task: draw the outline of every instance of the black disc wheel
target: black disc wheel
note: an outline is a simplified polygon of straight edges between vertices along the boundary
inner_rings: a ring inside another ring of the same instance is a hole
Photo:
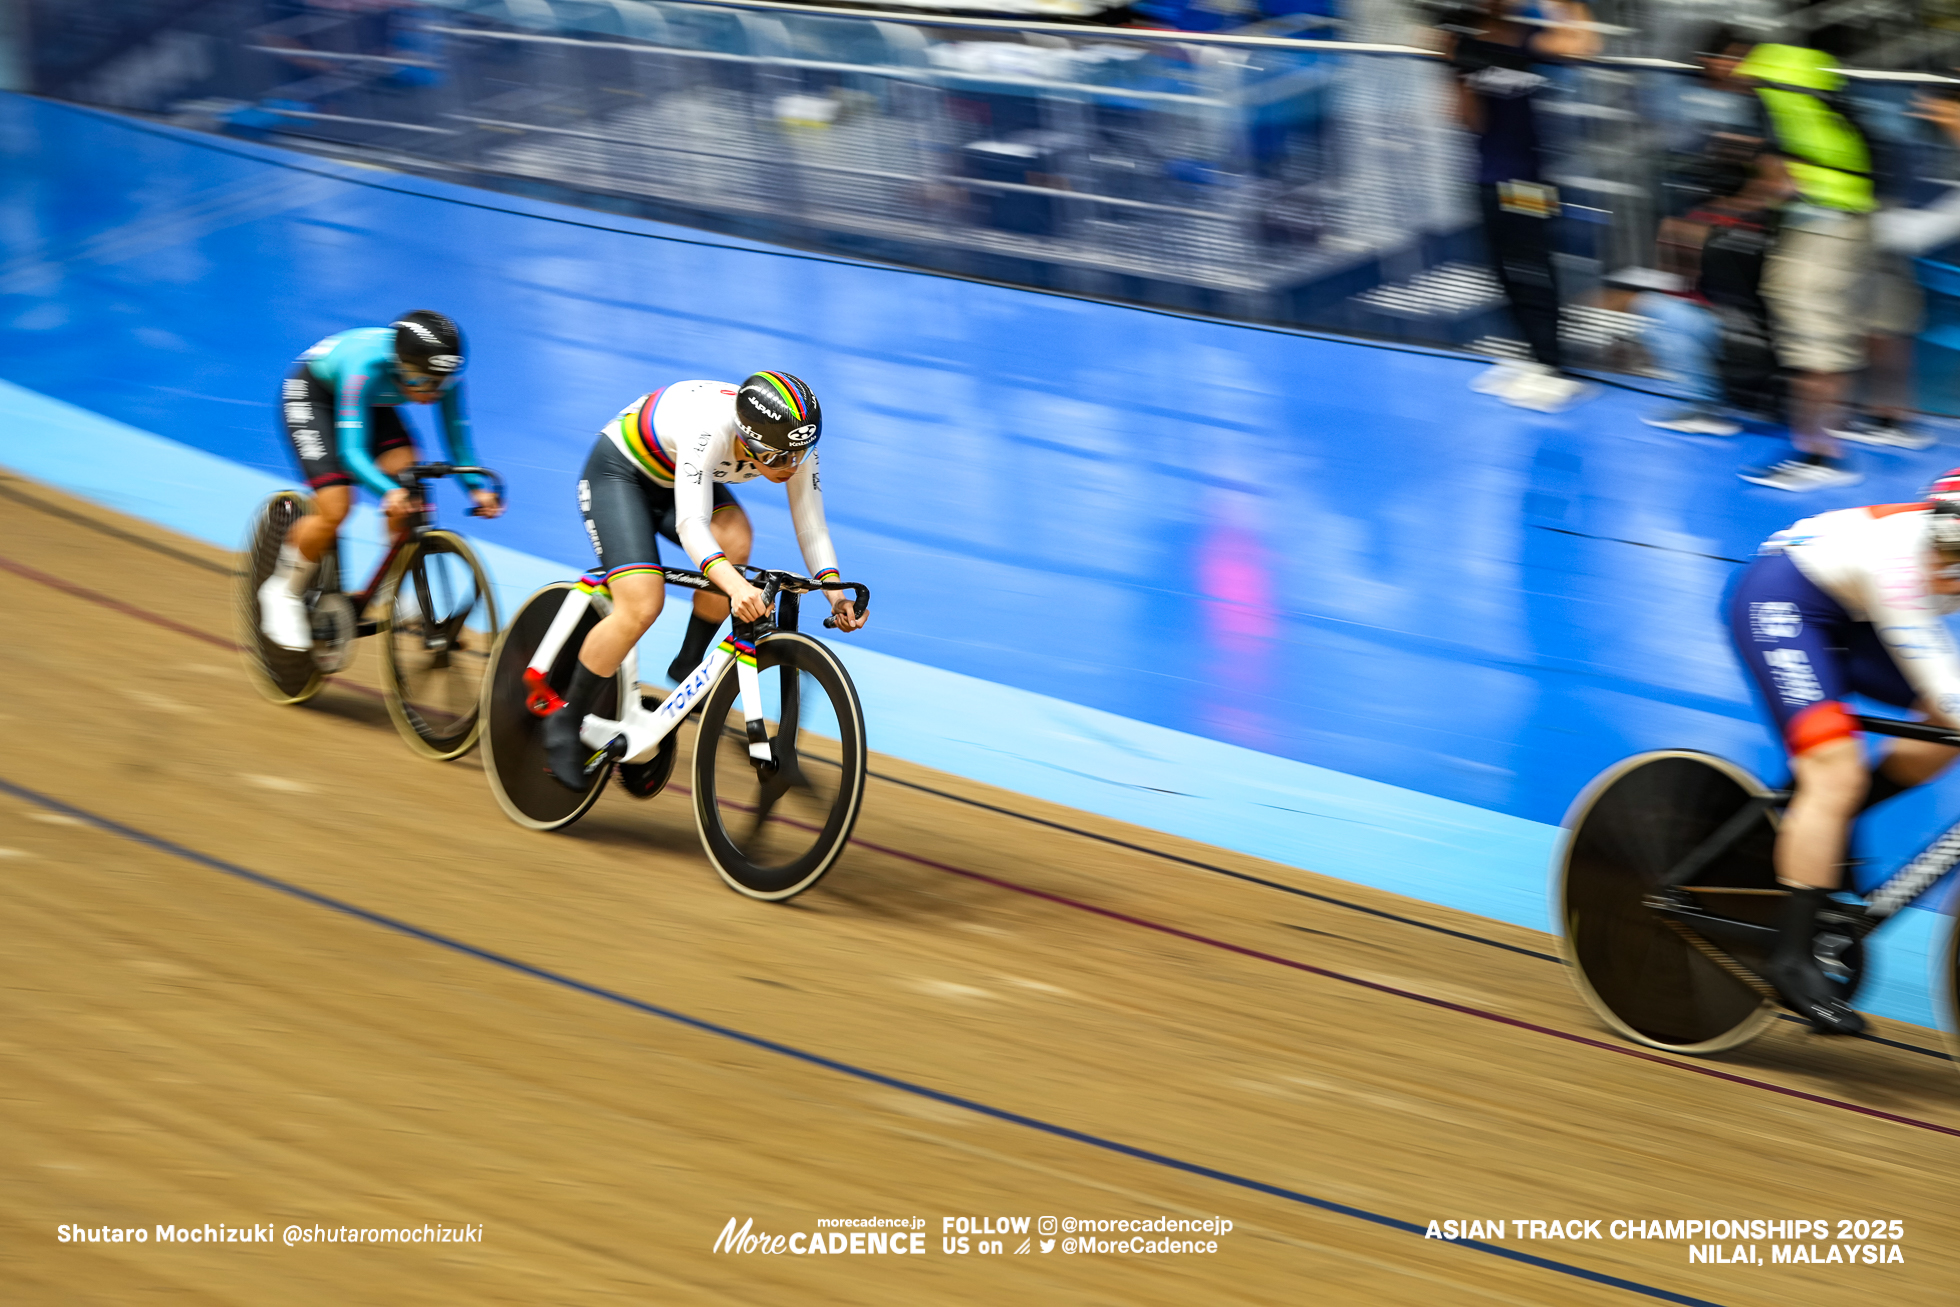
[[[1554,896],[1566,956],[1582,996],[1608,1026],[1640,1044],[1682,1053],[1707,1054],[1734,1047],[1758,1035],[1775,1017],[1775,1009],[1714,950],[1645,904],[1648,897],[1664,890],[1667,875],[1752,798],[1768,792],[1747,772],[1717,757],[1684,751],[1662,751],[1631,757],[1600,776],[1574,806],[1555,868]],[[1774,828],[1767,816],[1727,853],[1693,879],[1683,892],[1710,911],[1765,923],[1781,901],[1773,871]]]
[[[382,645],[383,684],[390,712],[405,740],[419,753],[438,760],[451,760],[467,752],[478,741],[483,684],[498,630],[495,601],[486,572],[464,539],[447,531],[430,531],[398,553],[377,594]]]
[[[313,510],[310,499],[291,490],[275,493],[258,508],[244,544],[236,579],[237,638],[250,679],[263,696],[277,704],[301,704],[317,695],[327,680],[311,651],[290,651],[273,642],[263,634],[258,591],[274,572],[287,534],[294,523]]]
[[[556,830],[580,818],[595,804],[612,769],[599,768],[584,791],[575,791],[560,784],[550,773],[541,735],[542,720],[528,709],[525,671],[569,594],[575,590],[573,583],[561,582],[544,587],[526,599],[494,644],[481,707],[485,770],[499,806],[517,823],[534,830]],[[562,696],[569,685],[577,655],[585,637],[610,608],[604,596],[594,595],[547,672],[547,683]],[[601,688],[591,711],[607,717],[616,716],[622,687],[617,676]]]
[[[861,805],[867,766],[862,711],[849,674],[826,645],[796,632],[775,632],[757,643],[755,657],[772,760],[763,764],[752,757],[749,738],[739,715],[739,663],[731,660],[707,696],[694,751],[693,799],[704,848],[724,881],[739,892],[758,899],[784,900],[811,887],[829,870],[847,845]]]

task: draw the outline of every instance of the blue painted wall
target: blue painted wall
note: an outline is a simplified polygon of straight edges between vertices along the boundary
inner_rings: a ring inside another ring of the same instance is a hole
[[[495,538],[577,566],[587,560],[571,487],[598,425],[634,395],[674,379],[784,367],[814,383],[827,412],[826,485],[845,571],[876,587],[879,611],[864,643],[897,656],[1087,703],[1118,714],[1538,820],[1555,821],[1587,778],[1619,755],[1659,745],[1710,748],[1769,771],[1777,762],[1713,612],[1736,557],[1805,511],[1906,497],[1957,454],[1870,455],[1865,487],[1807,500],[1743,486],[1732,472],[1775,442],[1676,438],[1637,423],[1645,397],[1614,390],[1560,418],[1528,415],[1466,390],[1474,361],[1196,320],[825,259],[263,149],[14,96],[0,96],[0,377],[255,467],[288,470],[272,399],[290,359],[322,334],[425,306],[451,312],[471,336],[470,394],[484,456],[513,480],[513,509]],[[741,494],[762,535],[759,560],[795,564],[781,494],[752,488]]]

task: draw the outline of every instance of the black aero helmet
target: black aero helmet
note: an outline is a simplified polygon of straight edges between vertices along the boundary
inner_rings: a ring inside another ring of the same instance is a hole
[[[395,358],[400,368],[440,379],[452,377],[464,367],[464,345],[460,330],[452,320],[443,314],[427,310],[415,310],[402,315],[393,323]]]
[[[822,420],[820,407],[812,391],[801,379],[781,371],[762,371],[748,377],[737,392],[735,404],[736,417],[749,452],[765,463],[775,463],[780,456],[798,454],[814,446],[821,434]]]

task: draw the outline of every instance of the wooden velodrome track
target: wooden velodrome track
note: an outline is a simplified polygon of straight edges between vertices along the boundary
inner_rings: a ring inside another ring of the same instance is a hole
[[[1891,1044],[1822,1041],[1785,1024],[1717,1062],[1639,1056],[1595,1026],[1540,935],[1058,808],[879,757],[854,849],[818,890],[780,908],[736,897],[703,864],[686,799],[609,796],[570,833],[534,836],[501,817],[474,757],[443,766],[410,755],[372,690],[373,650],[309,709],[278,709],[255,697],[230,650],[229,558],[213,549],[8,476],[0,484],[0,1294],[5,1303],[1188,1302],[1507,1303],[1948,1301],[1960,1274],[1951,1178],[1960,1160],[1960,1084],[1931,1031],[1880,1022]],[[1903,1265],[1690,1265],[1684,1242],[1504,1240],[1479,1249],[1423,1240],[1407,1226],[1467,1219],[1902,1218]],[[942,1217],[1225,1217],[1235,1224],[1212,1255],[1104,1255],[943,1253]],[[62,1244],[58,1226],[189,1227],[481,1227],[481,1242],[442,1245]],[[731,1216],[775,1233],[868,1216],[924,1218],[926,1256],[741,1256],[711,1251]]]

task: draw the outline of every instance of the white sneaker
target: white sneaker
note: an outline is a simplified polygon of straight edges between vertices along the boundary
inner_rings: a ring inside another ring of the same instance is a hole
[[[1745,481],[1781,490],[1801,493],[1815,490],[1856,485],[1864,479],[1862,475],[1836,463],[1811,461],[1805,458],[1791,458],[1767,468],[1745,470],[1738,475]]]
[[[1935,435],[1922,427],[1911,426],[1896,420],[1860,415],[1851,418],[1839,428],[1829,428],[1829,434],[1846,441],[1877,447],[1921,451],[1935,443]]]
[[[1523,376],[1535,370],[1539,366],[1531,360],[1505,358],[1500,360],[1471,379],[1468,387],[1476,393],[1502,395]]]
[[[1549,414],[1561,412],[1592,396],[1598,390],[1595,385],[1545,369],[1540,369],[1520,379],[1498,398],[1515,406]]]
[[[1742,429],[1741,424],[1710,408],[1700,405],[1688,404],[1643,415],[1641,421],[1648,426],[1679,433],[1727,437],[1739,434]]]
[[[310,651],[313,645],[311,623],[304,603],[300,597],[293,594],[285,577],[276,573],[259,588],[258,598],[261,615],[261,629],[266,638],[283,648],[297,652]]]

